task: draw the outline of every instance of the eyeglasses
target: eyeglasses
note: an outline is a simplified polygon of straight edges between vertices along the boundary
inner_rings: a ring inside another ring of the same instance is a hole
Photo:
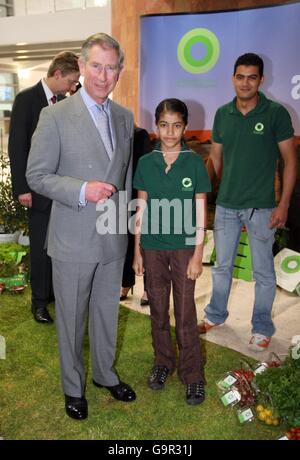
[[[77,86],[80,82],[77,80],[73,80],[66,77],[66,79],[69,85],[71,86],[75,85]]]
[[[104,65],[96,63],[89,63],[90,67],[97,73],[101,73],[104,71],[108,74],[112,75],[118,72],[120,68],[119,69],[119,65]]]

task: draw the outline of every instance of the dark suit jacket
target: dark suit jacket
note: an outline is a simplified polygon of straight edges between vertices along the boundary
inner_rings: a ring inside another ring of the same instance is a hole
[[[13,194],[16,199],[21,194],[32,192],[32,210],[44,212],[50,212],[51,200],[30,190],[25,176],[28,156],[30,151],[31,139],[38,122],[41,110],[48,105],[48,103],[41,81],[37,84],[18,93],[15,99],[12,110],[10,124],[10,130],[8,147],[11,169]]]

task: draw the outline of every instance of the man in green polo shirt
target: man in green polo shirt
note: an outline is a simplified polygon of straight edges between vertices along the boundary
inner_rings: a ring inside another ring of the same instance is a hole
[[[233,101],[219,108],[215,116],[212,137],[213,141],[210,156],[216,173],[221,179],[217,200],[214,229],[217,262],[213,270],[213,290],[210,302],[205,309],[205,318],[198,326],[199,332],[204,333],[216,326],[223,324],[228,316],[227,305],[231,286],[233,265],[242,227],[246,226],[250,243],[254,277],[256,281],[254,305],[252,319],[252,336],[248,346],[255,351],[264,351],[268,346],[275,329],[271,316],[272,307],[276,290],[276,282],[272,250],[275,229],[285,225],[291,194],[296,180],[296,156],[291,119],[286,109],[281,105],[268,99],[258,90],[264,79],[263,72],[263,60],[256,54],[248,53],[239,57],[235,63],[232,80],[236,95]],[[284,164],[284,169],[281,199],[276,207],[274,185],[277,162],[281,154]]]

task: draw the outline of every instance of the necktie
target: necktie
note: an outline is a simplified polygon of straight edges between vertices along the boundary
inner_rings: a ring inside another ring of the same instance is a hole
[[[51,100],[52,104],[55,104],[57,101],[57,96],[55,95],[53,95],[50,100]]]
[[[98,125],[101,137],[108,155],[110,159],[112,157],[113,149],[112,141],[109,123],[109,117],[103,105],[97,105],[98,111],[99,109]]]

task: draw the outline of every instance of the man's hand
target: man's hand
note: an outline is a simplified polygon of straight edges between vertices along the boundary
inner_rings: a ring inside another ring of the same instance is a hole
[[[271,215],[270,219],[269,228],[283,228],[286,222],[288,213],[288,209],[286,207],[282,206],[277,206],[279,207],[275,208]]]
[[[144,274],[145,270],[143,264],[143,260],[142,256],[140,252],[136,253],[135,253],[132,267],[134,271],[137,276],[141,276]]]
[[[27,208],[31,208],[32,206],[32,195],[30,191],[29,193],[21,194],[18,196],[18,200],[21,205]]]
[[[111,197],[111,195],[117,191],[114,185],[108,183],[96,181],[91,181],[87,183],[85,191],[85,199],[89,202],[97,203],[100,200],[105,200]]]

